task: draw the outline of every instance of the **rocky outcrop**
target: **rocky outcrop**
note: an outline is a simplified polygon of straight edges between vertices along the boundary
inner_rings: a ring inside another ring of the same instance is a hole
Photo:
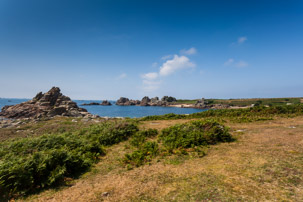
[[[82,106],[86,106],[97,105],[108,106],[112,105],[109,101],[105,100],[100,103],[95,102],[87,103],[82,104]]]
[[[138,100],[129,100],[129,99],[124,97],[120,97],[120,99],[116,101],[116,105],[125,106],[136,105],[140,105],[141,102]]]
[[[76,103],[71,100],[70,98],[60,93],[60,88],[54,87],[46,93],[39,92],[32,100],[15,105],[11,106],[4,106],[0,112],[0,116],[16,119],[23,118],[34,118],[51,117],[59,115],[60,116],[79,117],[90,116],[94,116],[88,113],[86,109],[79,108]]]
[[[86,106],[97,105],[101,105],[101,103],[92,102],[90,103],[86,103],[80,105],[82,106]]]
[[[137,100],[130,100],[130,105],[140,105],[141,101]]]
[[[100,105],[104,106],[108,106],[113,105],[107,100],[103,100],[101,104]]]
[[[164,96],[161,100],[161,101],[170,102],[175,102],[178,100],[174,97],[168,96]]]
[[[129,99],[124,97],[120,97],[120,99],[116,101],[116,105],[124,106],[128,104],[129,103]]]
[[[148,96],[144,96],[146,97],[143,97],[141,101],[140,106],[150,106],[149,102],[151,101],[149,97]]]
[[[128,98],[122,97],[118,100],[116,101],[116,105],[125,106],[133,105],[140,106],[167,106],[171,104],[176,101],[176,98],[167,96],[164,96],[160,101],[158,97],[151,98],[151,100],[148,96],[144,96],[141,101],[137,100],[129,100]]]
[[[153,97],[155,98],[151,98],[150,102],[153,104],[155,104],[159,102],[159,97]]]
[[[195,104],[195,107],[198,108],[203,108],[201,109],[206,108],[206,103],[204,98],[200,99],[202,100],[197,100]]]

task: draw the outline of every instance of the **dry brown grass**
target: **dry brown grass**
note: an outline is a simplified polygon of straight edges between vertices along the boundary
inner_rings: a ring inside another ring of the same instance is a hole
[[[150,165],[146,165],[129,171],[121,165],[119,160],[128,150],[123,143],[114,146],[95,168],[88,174],[73,182],[72,186],[62,188],[58,191],[50,190],[23,200],[32,201],[204,201],[208,200],[219,201],[303,201],[303,117],[290,118],[292,119],[281,118],[271,121],[259,122],[244,124],[236,124],[228,123],[234,136],[239,140],[235,142],[211,146],[206,156],[202,158],[192,158],[188,156],[173,156],[155,161]],[[161,129],[177,123],[182,123],[190,120],[176,120],[172,121],[156,121],[146,122],[140,127]]]
[[[38,136],[44,134],[60,133],[65,132],[73,132],[93,124],[95,124],[95,120],[99,122],[103,121],[102,119],[90,120],[81,121],[81,119],[77,118],[61,117],[57,117],[50,120],[45,121],[33,122],[34,121],[26,122],[25,120],[24,124],[17,126],[19,127],[7,128],[1,128],[0,131],[0,141],[3,141],[8,139],[19,138],[27,137],[32,136]]]

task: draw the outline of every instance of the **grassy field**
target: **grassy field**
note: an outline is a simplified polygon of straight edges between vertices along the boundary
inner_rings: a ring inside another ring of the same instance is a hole
[[[91,163],[89,169],[76,177],[65,177],[64,182],[59,186],[38,190],[25,197],[15,195],[11,197],[18,201],[204,201],[208,200],[215,201],[303,201],[303,111],[301,106],[288,106],[283,108],[254,108],[252,112],[247,109],[242,110],[215,110],[215,114],[207,112],[203,115],[195,115],[187,117],[166,116],[149,119],[130,120],[129,124],[136,124],[140,131],[150,130],[150,132],[141,132],[121,139],[119,134],[124,134],[125,123],[116,128],[114,124],[108,124],[103,120],[87,120],[64,118],[56,118],[52,120],[25,124],[21,128],[0,129],[0,137],[6,147],[15,141],[28,142],[32,145],[38,140],[44,144],[42,140],[49,137],[51,141],[57,138],[66,138],[67,144],[81,144],[81,140],[90,144],[96,140],[103,145],[100,149],[106,155],[99,155],[97,163]],[[202,129],[211,134],[228,134],[223,132],[224,126],[229,127],[229,132],[235,141],[221,143],[209,144],[203,141],[212,139],[202,139],[197,142],[196,135],[208,133],[192,133],[188,131],[197,131]],[[225,125],[211,128],[212,124],[208,125],[209,121]],[[74,155],[79,155],[74,151],[79,152],[70,146],[66,148]],[[165,144],[174,141],[173,149],[167,149]],[[183,130],[180,134],[187,134],[190,136],[172,136]],[[78,140],[74,142],[72,137],[80,135]],[[8,153],[0,151],[0,156]],[[45,133],[53,134],[45,137]],[[159,136],[153,131],[159,131]],[[194,141],[189,145],[187,141]],[[199,147],[198,142],[204,144]],[[234,119],[237,114],[240,118]],[[14,148],[19,148],[17,143]],[[178,144],[184,145],[178,148]]]
[[[250,105],[258,103],[258,102],[263,105],[269,105],[274,106],[281,105],[285,105],[288,103],[296,104],[301,103],[303,102],[303,99],[301,98],[252,98],[248,99],[205,99],[206,102],[210,104],[224,104],[232,106],[241,106],[239,107],[246,106],[250,106]],[[177,103],[180,104],[195,104],[197,100],[197,99],[193,100],[177,100]]]
[[[71,181],[69,185],[61,188],[48,190],[19,201],[204,201],[208,200],[219,201],[302,201],[303,197],[303,117],[281,118],[271,121],[248,123],[226,123],[231,129],[233,136],[237,138],[236,142],[220,144],[209,148],[205,157],[198,158],[187,155],[172,156],[165,158],[156,159],[148,165],[129,170],[121,166],[120,159],[130,150],[127,146],[128,142],[123,142],[110,148],[107,155],[87,174],[76,180]],[[141,124],[141,128],[150,128],[161,129],[179,123],[189,122],[189,120],[162,120],[160,121],[148,121]]]
[[[192,100],[186,100],[178,99],[176,103],[179,104],[195,104],[197,100],[198,99]]]
[[[255,98],[253,99],[230,99],[226,100],[222,99],[210,99],[206,100],[210,103],[219,104],[227,104],[233,106],[248,106],[254,104],[258,102],[263,105],[270,105],[275,106],[280,105],[284,105],[288,103],[296,104],[300,103],[300,102],[302,98]]]

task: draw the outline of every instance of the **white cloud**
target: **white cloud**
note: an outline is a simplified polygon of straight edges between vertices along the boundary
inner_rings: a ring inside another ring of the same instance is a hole
[[[160,87],[161,81],[155,81],[147,80],[143,80],[143,90],[146,91],[154,91],[158,89]]]
[[[235,66],[239,68],[247,67],[248,65],[248,63],[244,61],[240,61],[236,63]]]
[[[228,59],[224,64],[224,66],[229,66],[233,64],[234,63],[234,59],[232,58]]]
[[[236,62],[233,58],[231,58],[227,60],[224,64],[224,66],[228,66],[240,68],[243,68],[248,66],[248,63],[242,60]]]
[[[184,49],[180,51],[181,54],[188,55],[193,55],[197,53],[197,52],[196,48],[193,47],[189,49],[188,50]]]
[[[159,70],[159,72],[151,72],[141,75],[142,80],[143,84],[143,90],[146,91],[153,91],[157,90],[160,86],[162,82],[159,78],[170,75],[179,70],[184,69],[192,68],[196,66],[187,56],[181,55],[166,55],[160,59],[165,60],[161,66]],[[192,48],[187,50],[182,50],[183,54],[191,55],[196,53],[196,48]],[[153,67],[157,66],[159,64],[157,63],[153,63]]]
[[[243,44],[247,39],[247,37],[245,36],[241,36],[243,37],[239,37],[237,42],[239,43],[237,44]]]
[[[195,67],[195,64],[191,62],[190,61],[188,57],[184,56],[182,56],[174,55],[173,59],[169,60],[168,59],[165,63],[164,62],[160,68],[160,70],[159,74],[162,76],[166,76],[171,74],[178,70],[183,69]]]
[[[121,74],[116,78],[118,79],[122,79],[127,77],[127,74],[123,73]]]
[[[158,73],[154,72],[149,72],[151,73],[148,73],[141,75],[142,78],[148,80],[156,80],[154,79],[158,78]]]

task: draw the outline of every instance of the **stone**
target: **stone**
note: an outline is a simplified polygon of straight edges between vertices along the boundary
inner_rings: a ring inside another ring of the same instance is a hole
[[[195,107],[198,108],[202,108],[203,109],[207,107],[206,104],[206,103],[204,98],[200,99],[202,100],[197,100],[195,104]]]
[[[116,106],[117,105],[125,106],[125,103],[129,103],[129,99],[124,97],[120,97],[116,102]]]
[[[178,100],[174,97],[170,96],[164,96],[161,100],[161,101],[170,102],[175,102]]]
[[[109,196],[109,193],[108,192],[104,192],[103,191],[102,196],[105,197]]]
[[[151,98],[150,102],[153,104],[157,104],[158,100],[159,102],[159,97],[153,97],[155,98]]]
[[[102,105],[100,103],[92,102],[90,103],[86,103],[80,105],[84,106],[97,105]]]
[[[107,100],[103,100],[101,104],[103,106],[108,106],[113,105]]]
[[[151,101],[149,97],[147,96],[146,96],[142,98],[140,105],[143,106],[150,106],[149,102]]]

